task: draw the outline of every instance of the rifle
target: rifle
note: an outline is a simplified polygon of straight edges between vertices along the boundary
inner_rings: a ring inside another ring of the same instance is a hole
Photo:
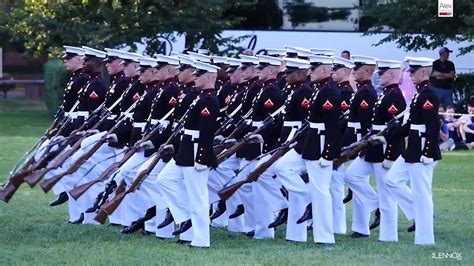
[[[163,154],[159,150],[158,153],[153,159],[146,169],[140,172],[132,183],[129,189],[123,192],[119,193],[116,192],[116,194],[114,198],[101,206],[99,211],[94,219],[98,222],[102,224],[106,222],[107,217],[113,213],[119,206],[127,194],[134,192],[139,186],[142,182],[149,174],[161,159]],[[184,115],[176,127],[171,135],[163,145],[167,145],[172,143],[174,139],[180,132],[184,125],[183,120],[185,116]]]
[[[226,130],[232,123],[235,115],[242,107],[242,103],[240,103],[234,110],[232,113],[227,116],[227,118],[222,125],[215,133],[215,135],[221,135],[225,129]]]
[[[97,178],[81,185],[68,192],[76,200],[95,184],[101,182],[103,182],[108,179],[110,175],[116,171],[119,168],[139,150],[139,146],[137,142],[135,145],[128,150],[124,156],[119,162],[115,162],[111,165]],[[165,128],[158,122],[158,125],[154,128],[139,141],[140,144],[148,140],[158,132],[159,132]],[[165,120],[174,112],[174,107],[164,116],[159,120]]]
[[[288,140],[279,147],[268,160],[260,165],[254,170],[250,173],[246,179],[233,184],[229,186],[224,188],[218,192],[218,196],[224,201],[228,199],[242,186],[248,183],[256,181],[260,175],[264,172],[275,162],[280,158],[287,152],[295,146],[298,139],[302,137],[305,133],[309,127],[309,124],[305,124],[296,132],[292,139]]]
[[[337,169],[341,165],[352,158],[368,148],[370,144],[368,140],[373,134],[370,132],[365,135],[358,141],[353,143],[348,146],[341,149],[341,153],[340,157],[335,160],[333,164],[333,169]],[[409,108],[406,108],[403,112],[392,118],[387,124],[386,128],[374,135],[378,136],[382,136],[389,130],[399,124],[399,119],[405,115],[405,113],[409,112]]]
[[[104,103],[94,110],[92,114],[84,124],[76,130],[72,132],[70,136],[60,141],[62,142],[59,146],[57,150],[51,153],[46,154],[42,160],[38,163],[37,163],[33,169],[33,171],[36,170],[25,178],[26,183],[33,187],[41,180],[42,176],[51,170],[60,167],[66,159],[80,148],[80,145],[84,139],[92,135],[88,133],[82,135],[78,133],[88,128],[100,113]],[[107,118],[110,113],[109,109],[105,107],[105,112],[102,113],[100,120],[90,129],[92,130],[97,129]],[[48,163],[58,155],[61,156],[51,165],[48,166]],[[65,153],[61,153],[68,145],[72,145],[71,149],[67,150]],[[111,108],[113,108],[119,101],[113,104]],[[53,146],[56,143],[52,143]]]
[[[101,145],[105,143],[107,135],[111,134],[127,120],[127,117],[123,114],[118,120],[116,124],[105,134],[98,140],[90,150],[79,158],[64,172],[49,179],[44,181],[40,186],[46,194],[60,179],[69,174],[73,173],[88,159],[99,149]],[[134,102],[127,110],[126,112],[130,112],[135,106],[137,102]]]
[[[226,160],[236,152],[243,147],[249,142],[249,138],[245,137],[244,138],[227,150],[223,152],[218,154],[217,159],[217,163],[219,164]],[[286,107],[283,105],[277,110],[264,119],[264,120],[261,127],[259,127],[249,134],[259,134],[260,132],[271,124],[275,121],[275,117]]]

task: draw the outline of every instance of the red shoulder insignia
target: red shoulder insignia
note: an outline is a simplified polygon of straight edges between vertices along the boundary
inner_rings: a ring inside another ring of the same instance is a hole
[[[171,97],[171,98],[168,103],[170,106],[175,106],[177,102],[176,98],[175,97]]]
[[[388,113],[394,115],[398,113],[398,110],[394,104],[392,104],[388,109]]]
[[[323,105],[323,109],[328,110],[334,109],[333,108],[333,104],[329,101],[329,98]]]
[[[340,108],[345,111],[345,110],[349,109],[349,105],[345,102],[347,101],[342,101],[341,104]]]
[[[207,107],[203,109],[200,114],[202,115],[200,116],[207,117],[211,114],[207,108]]]
[[[360,108],[363,109],[367,109],[369,107],[368,103],[364,100],[360,103]]]
[[[141,97],[139,93],[137,91],[133,96],[132,98],[134,102],[138,101],[140,98]]]
[[[92,91],[92,92],[89,96],[90,99],[95,100],[99,99],[99,98],[98,94],[94,91]]]
[[[264,106],[266,108],[272,108],[274,105],[272,101],[270,100],[272,99],[267,99],[269,100],[265,101]]]
[[[302,102],[301,103],[301,107],[303,107],[305,109],[309,108],[310,102],[308,99],[304,98]]]
[[[431,110],[433,108],[433,104],[428,100],[426,100],[422,107],[423,107],[423,109],[427,110]]]

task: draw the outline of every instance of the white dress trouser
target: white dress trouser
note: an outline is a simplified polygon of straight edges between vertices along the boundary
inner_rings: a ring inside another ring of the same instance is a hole
[[[346,234],[347,229],[346,218],[346,210],[345,205],[343,202],[344,196],[345,198],[344,191],[344,187],[345,165],[340,165],[337,170],[333,170],[330,188],[331,195],[332,199],[333,213],[333,229],[335,234]]]
[[[175,161],[171,160],[163,169],[158,176],[158,182],[164,198],[177,224],[181,223],[187,220],[191,219],[193,230],[191,245],[201,247],[210,247],[210,225],[209,212],[208,179],[209,169],[198,171],[193,167],[185,167],[176,165]]]
[[[439,161],[427,164],[419,163],[406,163],[401,155],[394,163],[391,168],[386,177],[386,182],[388,187],[396,201],[405,211],[407,218],[414,217],[416,226],[415,235],[415,244],[424,245],[435,245],[434,237],[433,216],[432,183],[433,171]],[[410,181],[412,193],[408,193],[407,181]]]

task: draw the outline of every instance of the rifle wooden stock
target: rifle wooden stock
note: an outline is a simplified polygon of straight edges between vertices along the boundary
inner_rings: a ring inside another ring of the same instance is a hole
[[[119,193],[116,192],[116,196],[113,199],[101,206],[97,216],[93,219],[102,224],[106,222],[107,217],[113,213],[119,206],[127,194],[132,193],[136,190],[143,181],[149,174],[161,159],[161,154],[157,154],[153,159],[145,170],[141,171],[134,180],[131,185],[126,191]]]
[[[7,184],[2,188],[0,195],[0,200],[5,201],[7,204],[13,195],[24,181],[24,178],[27,174],[27,172],[21,172],[8,180]]]
[[[240,187],[248,183],[256,181],[260,175],[264,172],[276,161],[284,155],[288,151],[293,148],[295,142],[305,133],[309,126],[305,124],[293,137],[293,138],[285,143],[274,153],[272,155],[268,160],[260,165],[254,170],[250,173],[246,179],[238,182],[229,186],[224,188],[218,192],[218,196],[224,201],[231,197]]]
[[[111,165],[103,172],[101,174],[99,177],[91,181],[81,185],[69,191],[69,194],[76,200],[81,196],[89,189],[94,185],[100,182],[103,182],[108,179],[110,175],[116,171],[119,168],[130,158],[135,154],[138,149],[134,147],[129,150],[119,162],[116,162]]]

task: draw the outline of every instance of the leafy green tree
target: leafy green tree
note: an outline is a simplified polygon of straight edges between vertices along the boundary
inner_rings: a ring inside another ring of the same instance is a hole
[[[368,28],[367,34],[375,34],[380,32],[389,30],[389,35],[381,40],[377,45],[388,42],[396,42],[399,47],[403,47],[407,50],[434,49],[442,47],[449,41],[462,42],[466,41],[470,44],[460,49],[460,54],[465,54],[474,50],[474,1],[470,0],[458,0],[454,1],[454,17],[448,18],[441,18],[437,16],[438,8],[438,1],[412,0],[384,1],[389,3],[380,4],[378,0],[369,0],[367,5],[363,8],[364,18],[360,21],[370,22],[370,25],[363,25]]]
[[[231,1],[221,0],[89,0],[76,1],[27,1],[11,6],[11,10],[7,18],[7,22],[3,29],[7,29],[12,42],[16,41],[22,43],[27,53],[36,56],[47,53],[56,56],[62,51],[62,44],[75,45],[86,45],[97,48],[129,46],[135,49],[135,43],[145,39],[147,48],[146,53],[150,55],[156,53],[161,44],[160,37],[175,32],[186,35],[186,49],[194,49],[201,45],[213,52],[217,53],[220,46],[228,47],[224,50],[228,54],[236,53],[239,48],[235,45],[241,40],[230,38],[221,38],[220,33],[223,29],[230,28],[240,20],[236,17],[228,18],[222,15]]]

